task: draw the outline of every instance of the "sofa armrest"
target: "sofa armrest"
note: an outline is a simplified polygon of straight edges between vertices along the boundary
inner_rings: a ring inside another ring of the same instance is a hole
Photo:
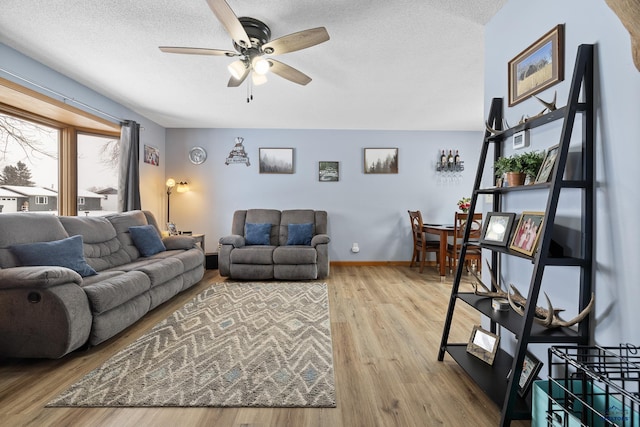
[[[230,236],[225,236],[221,238],[220,237],[219,243],[223,245],[231,245],[235,248],[237,248],[245,246],[245,239],[243,236],[237,235],[228,235]]]
[[[188,235],[176,235],[172,236],[168,236],[163,238],[162,240],[167,250],[179,250],[181,249],[186,250],[191,249],[197,246],[193,237]]]
[[[315,247],[320,244],[328,244],[330,241],[330,237],[326,234],[318,234],[314,236],[313,237],[311,241],[311,247]]]
[[[82,284],[82,277],[76,272],[68,268],[55,266],[27,266],[23,267],[16,267],[0,269],[0,289],[21,288],[45,288],[68,283],[74,283],[78,285]]]

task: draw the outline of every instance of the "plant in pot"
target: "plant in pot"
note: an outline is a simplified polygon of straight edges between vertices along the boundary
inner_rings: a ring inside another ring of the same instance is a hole
[[[532,183],[542,164],[544,155],[540,152],[531,151],[520,154],[516,154],[506,157],[502,157],[497,160],[494,165],[495,174],[499,178],[504,175],[509,187],[514,186],[523,185],[527,176]]]

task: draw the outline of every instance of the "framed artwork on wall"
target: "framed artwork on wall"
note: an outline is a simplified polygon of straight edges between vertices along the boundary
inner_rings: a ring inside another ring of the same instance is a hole
[[[259,148],[259,172],[267,174],[294,174],[294,160],[293,158],[294,148]]]
[[[339,181],[339,162],[335,161],[319,161],[319,182],[335,182]]]
[[[364,148],[364,174],[398,174],[398,148]]]
[[[159,149],[156,147],[149,145],[144,144],[144,163],[150,164],[155,166],[159,166]]]
[[[557,83],[564,80],[564,24],[559,24],[520,53],[508,63],[508,82],[509,106],[512,106]]]

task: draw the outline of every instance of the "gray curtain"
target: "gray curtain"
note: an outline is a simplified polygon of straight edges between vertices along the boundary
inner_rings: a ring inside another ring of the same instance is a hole
[[[122,212],[141,209],[140,193],[139,186],[139,135],[140,125],[134,121],[126,121],[122,123],[120,143],[119,173],[118,194],[118,211]]]

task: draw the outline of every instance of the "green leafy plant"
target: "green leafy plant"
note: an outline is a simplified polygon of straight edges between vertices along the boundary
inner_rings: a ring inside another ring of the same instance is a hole
[[[541,152],[531,151],[520,154],[514,154],[510,156],[499,158],[494,164],[494,172],[497,177],[502,177],[505,173],[509,172],[524,173],[531,178],[535,178],[542,163],[545,155]]]

